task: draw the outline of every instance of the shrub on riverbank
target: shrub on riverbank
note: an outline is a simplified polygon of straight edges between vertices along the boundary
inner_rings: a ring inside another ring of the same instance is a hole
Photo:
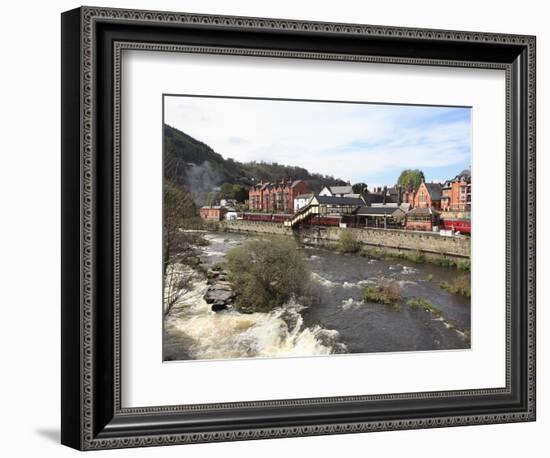
[[[305,291],[309,277],[303,255],[295,241],[286,237],[271,237],[267,238],[249,240],[229,251],[225,258],[225,264],[236,295],[236,307],[245,312],[267,311],[281,305],[292,297],[300,295]]]
[[[440,287],[450,293],[467,297],[471,297],[470,283],[470,279],[469,275],[462,275],[450,282],[445,282],[440,283]]]
[[[423,298],[418,298],[414,297],[407,300],[406,304],[410,306],[414,310],[421,309],[426,312],[431,312],[434,316],[438,317],[442,316],[442,311],[436,307],[427,300]]]
[[[337,250],[343,253],[355,253],[359,251],[361,247],[360,241],[359,243],[355,236],[351,231],[344,229],[340,230],[339,240],[337,246]]]
[[[396,284],[391,284],[387,286],[366,286],[363,291],[363,299],[368,302],[372,302],[379,303],[390,306],[398,311],[400,308],[399,303],[401,296],[402,291],[400,287]]]

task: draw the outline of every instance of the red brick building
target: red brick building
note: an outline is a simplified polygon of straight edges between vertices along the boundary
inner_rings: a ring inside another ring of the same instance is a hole
[[[260,182],[249,189],[249,208],[253,211],[280,212],[293,212],[294,206],[294,200],[298,195],[309,193],[310,191],[306,183],[302,180],[296,180],[285,179],[275,182]]]
[[[199,212],[201,219],[205,220],[216,221],[221,221],[224,217],[224,216],[227,211],[226,207],[218,206],[204,206],[200,208]]]
[[[407,213],[406,230],[426,231],[432,231],[434,226],[439,226],[440,222],[440,214],[435,210],[431,207],[424,207],[420,208],[415,208],[411,210]]]
[[[451,180],[448,180],[444,185],[442,189],[442,194],[441,207],[442,211],[465,212],[469,212],[471,205],[471,177],[470,170],[466,169]]]
[[[423,182],[420,185],[414,197],[414,208],[430,208],[439,209],[441,208],[442,192],[442,185],[438,183],[427,183]]]
[[[411,188],[403,192],[402,197],[402,203],[409,204],[410,208],[414,208],[416,192],[417,191]]]

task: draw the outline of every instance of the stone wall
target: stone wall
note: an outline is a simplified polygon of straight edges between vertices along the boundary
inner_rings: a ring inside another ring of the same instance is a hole
[[[303,243],[319,245],[333,244],[338,242],[341,231],[346,230],[352,232],[358,241],[367,246],[383,248],[392,251],[418,251],[423,253],[463,258],[470,258],[470,238],[463,238],[442,236],[437,233],[418,231],[410,231],[390,229],[358,228],[341,229],[336,227],[325,228],[321,227],[313,227],[294,232],[284,225],[266,222],[257,222],[238,220],[224,221],[221,225],[227,230],[235,232],[257,233],[281,235],[297,235]]]
[[[276,223],[252,221],[236,220],[227,220],[220,223],[221,227],[232,232],[259,233],[263,234],[284,235],[293,235],[293,230],[281,223]]]

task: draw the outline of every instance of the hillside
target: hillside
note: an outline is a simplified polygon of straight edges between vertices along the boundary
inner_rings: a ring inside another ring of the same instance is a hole
[[[344,181],[333,177],[309,172],[306,168],[275,163],[255,162],[241,163],[230,158],[226,159],[210,147],[179,130],[164,124],[164,148],[165,152],[164,171],[165,177],[187,191],[191,193],[197,205],[202,205],[206,203],[208,193],[215,187],[225,183],[240,184],[248,187],[256,180],[273,181],[285,178],[300,179],[306,181],[311,189],[316,192],[320,191],[323,186],[344,185]]]

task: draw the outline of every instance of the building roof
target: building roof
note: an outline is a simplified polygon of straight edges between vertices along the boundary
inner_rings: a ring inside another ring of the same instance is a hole
[[[363,206],[357,210],[356,214],[366,216],[378,216],[391,215],[396,212],[400,212],[405,213],[402,209],[394,206],[390,207],[379,206],[375,207]]]
[[[215,210],[227,209],[223,206],[218,206],[220,205],[215,206],[211,206],[205,205],[207,206],[202,206],[201,209],[217,209]]]
[[[347,185],[349,186],[333,186],[329,187],[330,190],[332,194],[351,194],[353,193],[353,189],[351,185]]]
[[[469,178],[471,177],[471,173],[470,169],[464,169],[464,170],[460,172],[457,176],[457,178],[460,177],[465,177]]]
[[[424,183],[432,200],[441,200],[442,187],[440,183]]]
[[[302,180],[294,180],[290,186],[292,188],[293,188],[299,184],[300,183],[304,181]]]
[[[358,206],[362,206],[366,203],[362,199],[358,198],[349,197],[329,196],[323,196],[317,195],[315,198],[319,204],[334,205],[343,205]]]
[[[366,198],[367,203],[370,205],[374,203],[383,203],[385,199],[383,195],[379,193],[369,192],[368,192],[365,198]]]
[[[306,194],[302,194],[295,197],[295,199],[306,199],[311,198],[313,197],[313,193],[310,193]]]

